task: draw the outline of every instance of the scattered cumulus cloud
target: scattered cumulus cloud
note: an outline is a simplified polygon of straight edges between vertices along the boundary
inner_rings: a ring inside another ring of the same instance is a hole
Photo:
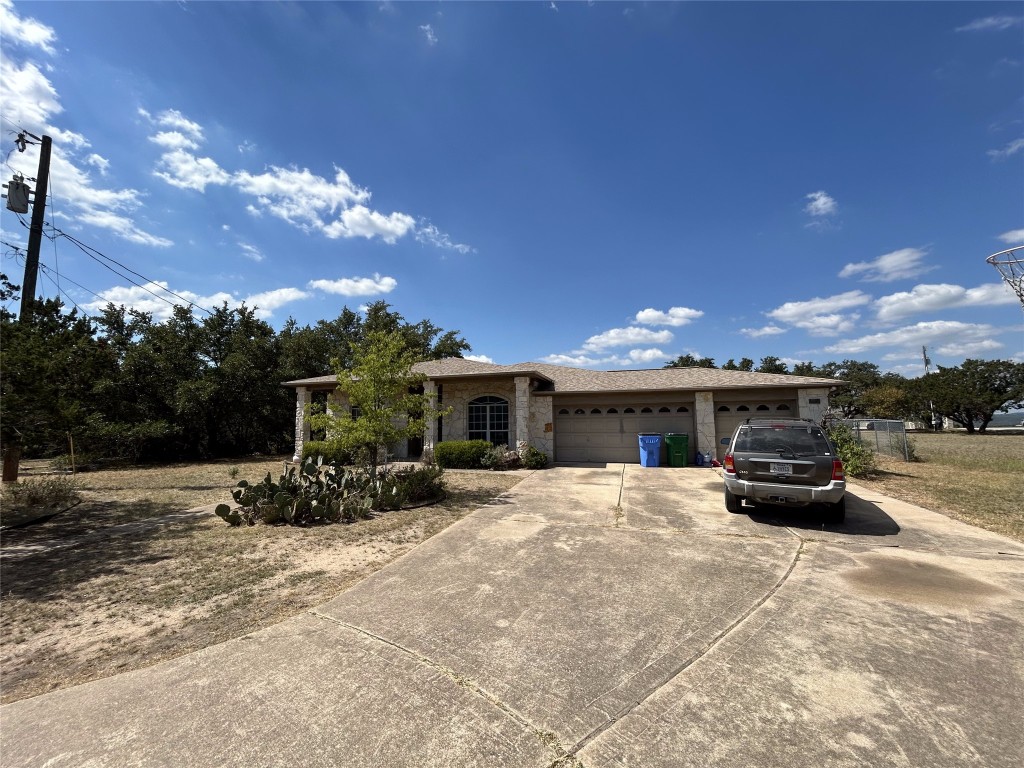
[[[102,176],[105,176],[109,170],[110,164],[109,160],[95,153],[91,153],[84,158],[85,163],[96,168]]]
[[[336,280],[319,279],[308,282],[308,287],[328,293],[351,297],[359,297],[380,295],[389,293],[397,287],[397,281],[391,277],[374,274],[372,278],[366,277],[341,278]]]
[[[428,23],[419,26],[419,29],[423,32],[428,45],[432,46],[437,45],[438,39],[432,25]]]
[[[915,277],[929,271],[934,268],[922,263],[927,254],[926,250],[918,248],[904,248],[883,255],[872,261],[846,264],[839,273],[839,277],[844,278],[859,276],[861,280],[869,282],[888,282]]]
[[[6,43],[38,48],[51,55],[55,53],[53,45],[57,38],[55,31],[50,27],[32,18],[22,18],[15,10],[12,0],[0,0],[0,23]]]
[[[415,231],[415,238],[418,242],[430,245],[446,250],[453,250],[461,254],[467,254],[475,251],[473,248],[467,244],[457,243],[453,242],[449,235],[441,231],[434,225],[428,222],[421,221]]]
[[[686,325],[703,316],[704,311],[683,307],[672,307],[665,311],[658,310],[651,308],[647,308],[638,312],[635,317],[636,322],[648,325],[663,325],[676,327]]]
[[[549,5],[549,10],[553,11],[554,12],[558,12],[558,7],[555,2],[551,1]]]
[[[804,226],[808,228],[822,230],[832,228],[839,210],[837,201],[822,189],[808,194],[804,197],[808,201],[803,210],[813,219]]]
[[[629,361],[633,363],[641,363],[648,364],[656,362],[660,362],[666,360],[668,356],[661,350],[656,348],[649,348],[647,349],[632,349],[628,354]]]
[[[287,287],[251,295],[245,299],[245,304],[257,308],[257,316],[268,317],[277,309],[289,303],[309,298],[310,294],[297,288]]]
[[[940,355],[957,358],[959,357],[966,358],[971,357],[976,358],[985,352],[992,352],[1003,348],[1003,344],[991,339],[986,339],[969,343],[955,343],[938,346],[935,351]]]
[[[98,314],[110,303],[153,314],[154,320],[161,321],[170,319],[173,309],[172,304],[184,305],[188,302],[199,307],[212,308],[225,303],[233,307],[240,306],[241,302],[227,292],[220,292],[204,296],[185,290],[175,290],[173,296],[166,281],[152,281],[139,286],[116,286],[98,293],[99,298],[92,302],[79,304],[86,310]]]
[[[1001,15],[978,18],[963,26],[957,27],[955,31],[960,32],[989,31],[1002,31],[1016,27],[1024,24],[1024,16],[1017,16]]]
[[[1007,244],[1011,245],[1024,243],[1024,228],[1020,229],[1010,230],[998,236],[998,239]]]
[[[760,328],[744,328],[740,329],[740,333],[751,338],[760,338],[787,333],[785,329],[773,324],[768,325]]]
[[[182,149],[175,149],[163,155],[157,165],[154,175],[175,187],[203,192],[208,184],[223,185],[230,181],[231,176],[209,157],[198,157]]]
[[[590,337],[583,343],[582,352],[600,352],[614,347],[647,344],[663,344],[671,342],[675,336],[669,330],[655,331],[645,328],[630,327],[626,328],[615,328]]]
[[[890,331],[863,336],[858,338],[840,341],[825,348],[826,352],[837,354],[862,354],[884,347],[919,348],[923,345],[933,347],[937,345],[951,346],[955,344],[967,350],[979,349],[979,345],[988,345],[997,330],[988,324],[975,324],[952,321],[937,320],[917,323]]]
[[[264,261],[266,257],[257,246],[243,242],[239,242],[238,245],[244,257],[258,263]]]
[[[843,310],[853,309],[871,303],[871,297],[858,289],[829,297],[799,301],[787,302],[765,314],[771,319],[806,330],[809,334],[819,336],[837,335],[852,330],[860,316],[856,313],[843,314]]]
[[[879,298],[874,304],[878,320],[885,322],[897,321],[909,316],[926,312],[956,308],[1013,304],[1017,302],[1017,298],[1008,287],[999,282],[968,289],[958,285],[946,284],[919,284],[909,291],[896,293]]]
[[[160,131],[154,135],[149,137],[149,141],[169,150],[197,150],[199,145],[196,140],[178,131]]]
[[[493,364],[494,360],[488,356],[484,355],[464,355],[465,359],[473,361],[478,362]]]
[[[987,155],[994,161],[1002,161],[1011,157],[1024,149],[1024,138],[1019,138],[1009,142],[1003,149],[988,150]]]

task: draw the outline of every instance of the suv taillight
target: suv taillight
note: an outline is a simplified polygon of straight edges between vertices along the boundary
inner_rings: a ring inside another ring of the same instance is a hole
[[[842,461],[838,459],[833,459],[832,480],[835,481],[845,481],[845,474]]]
[[[723,466],[725,472],[731,473],[735,473],[735,467],[733,454],[727,453],[724,458]]]

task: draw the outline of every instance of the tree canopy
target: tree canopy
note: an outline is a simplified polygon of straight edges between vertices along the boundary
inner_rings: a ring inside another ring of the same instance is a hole
[[[939,366],[938,371],[915,381],[914,387],[922,403],[929,403],[936,412],[962,425],[968,433],[984,432],[997,411],[1005,412],[1024,406],[1024,364],[1006,360],[987,361],[967,358],[960,366],[948,367]]]

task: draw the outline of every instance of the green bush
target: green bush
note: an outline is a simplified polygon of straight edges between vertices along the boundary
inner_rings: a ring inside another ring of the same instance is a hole
[[[829,426],[827,430],[828,436],[835,447],[843,463],[845,472],[848,476],[857,477],[868,477],[876,471],[875,456],[874,452],[860,443],[848,425],[837,422]]]
[[[21,510],[41,508],[54,508],[69,505],[79,500],[78,485],[74,480],[64,477],[51,477],[24,481],[17,483],[8,483],[3,485],[3,506],[8,510]]]
[[[518,468],[521,464],[521,460],[519,454],[515,451],[509,449],[505,446],[492,446],[483,457],[481,461],[482,465],[486,468],[499,471]]]
[[[541,469],[547,466],[549,460],[547,454],[532,446],[528,446],[523,453],[521,458],[524,466],[529,469]]]
[[[444,495],[445,489],[443,474],[444,470],[437,466],[428,466],[424,467],[409,467],[386,474],[380,480],[380,490],[375,501],[375,509],[397,509],[403,506],[420,504],[440,499]]]
[[[493,446],[486,440],[464,440],[462,441],[448,441],[437,443],[434,447],[434,458],[438,466],[443,468],[478,469],[483,467],[483,460]]]
[[[309,441],[303,444],[302,457],[302,462],[312,459],[322,458],[324,464],[352,465],[354,457],[351,452],[342,447],[338,441],[325,440],[323,441]]]

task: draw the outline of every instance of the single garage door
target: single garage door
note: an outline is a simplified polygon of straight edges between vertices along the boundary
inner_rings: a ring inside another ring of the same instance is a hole
[[[797,400],[781,400],[772,402],[729,403],[717,405],[715,417],[716,431],[717,456],[721,461],[728,449],[728,444],[722,441],[731,439],[736,427],[749,417],[760,418],[775,416],[794,418],[798,416]]]
[[[667,433],[672,432],[689,434],[693,445],[693,421],[692,404],[646,404],[638,403],[613,405],[561,404],[555,406],[555,460],[561,462],[604,463],[639,463],[638,433],[644,432]],[[662,463],[666,463],[663,442]]]

